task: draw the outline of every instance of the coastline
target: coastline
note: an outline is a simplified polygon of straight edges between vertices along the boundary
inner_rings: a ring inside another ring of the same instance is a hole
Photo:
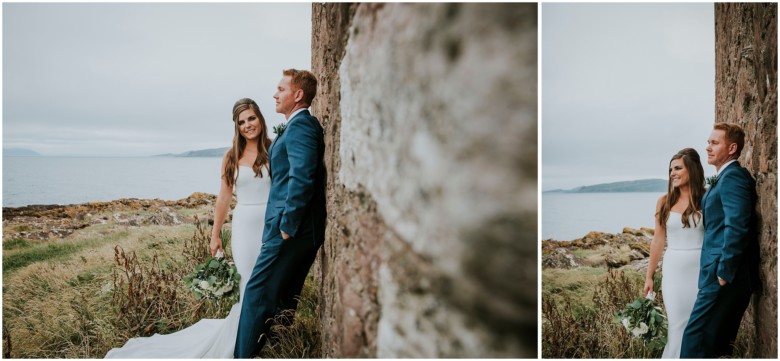
[[[3,244],[8,240],[19,239],[27,241],[41,241],[68,237],[77,231],[94,225],[127,226],[139,227],[151,225],[171,226],[186,223],[193,223],[192,216],[198,214],[208,220],[211,215],[204,211],[215,203],[216,195],[197,192],[186,198],[173,201],[154,199],[124,198],[106,202],[93,202],[64,205],[33,205],[18,207],[2,207],[3,233]]]
[[[642,227],[638,229],[624,227],[622,233],[610,233],[595,231],[589,232],[585,236],[568,241],[562,241],[551,239],[542,240],[542,263],[543,271],[547,268],[562,268],[569,269],[583,267],[595,267],[618,268],[630,266],[637,270],[647,267],[651,242],[654,233],[653,229]]]

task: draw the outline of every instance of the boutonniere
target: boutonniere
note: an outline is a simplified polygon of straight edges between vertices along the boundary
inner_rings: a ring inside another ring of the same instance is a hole
[[[277,136],[277,138],[281,136],[284,132],[286,129],[287,124],[286,123],[282,123],[273,127],[273,131]]]
[[[716,175],[715,175],[705,179],[705,184],[709,186],[710,188],[716,185],[716,184],[718,180],[718,176]]]

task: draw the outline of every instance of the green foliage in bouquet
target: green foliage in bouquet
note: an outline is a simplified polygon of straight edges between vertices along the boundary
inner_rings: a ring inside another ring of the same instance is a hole
[[[196,266],[194,271],[183,278],[186,287],[192,291],[197,299],[218,300],[226,298],[233,304],[239,301],[240,276],[233,261],[229,260],[225,257],[207,257],[204,262]],[[229,244],[230,233],[222,232],[221,235],[223,246]]]
[[[663,349],[667,341],[667,320],[661,308],[655,300],[655,295],[652,293],[645,298],[641,297],[637,298],[631,303],[627,304],[625,308],[615,313],[614,320],[622,324],[632,337],[641,339],[651,348],[655,350],[659,350]]]

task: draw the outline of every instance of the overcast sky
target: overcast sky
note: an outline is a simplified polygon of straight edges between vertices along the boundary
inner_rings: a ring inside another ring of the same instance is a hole
[[[714,168],[706,164],[706,142],[714,122],[714,4],[649,4],[554,4],[542,4],[542,190],[568,189],[583,185],[647,178],[666,178],[669,160],[678,150],[687,147],[695,148],[700,154],[706,175],[714,174]]]
[[[115,156],[149,155],[230,146],[233,135],[231,110],[236,100],[247,96],[257,101],[270,127],[283,121],[283,116],[274,112],[273,94],[285,68],[311,69],[311,4],[258,4],[244,3],[222,4],[155,4],[149,3],[101,4],[3,3],[3,148],[29,148],[45,155],[92,155]]]

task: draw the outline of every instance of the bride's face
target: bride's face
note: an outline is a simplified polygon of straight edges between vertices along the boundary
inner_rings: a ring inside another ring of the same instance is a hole
[[[670,169],[669,176],[672,183],[673,187],[678,188],[689,184],[689,176],[687,168],[686,168],[682,159],[673,159],[670,164]]]
[[[260,130],[260,119],[251,108],[250,108],[243,111],[239,114],[238,120],[239,132],[244,138],[248,140],[255,139],[259,136]]]

